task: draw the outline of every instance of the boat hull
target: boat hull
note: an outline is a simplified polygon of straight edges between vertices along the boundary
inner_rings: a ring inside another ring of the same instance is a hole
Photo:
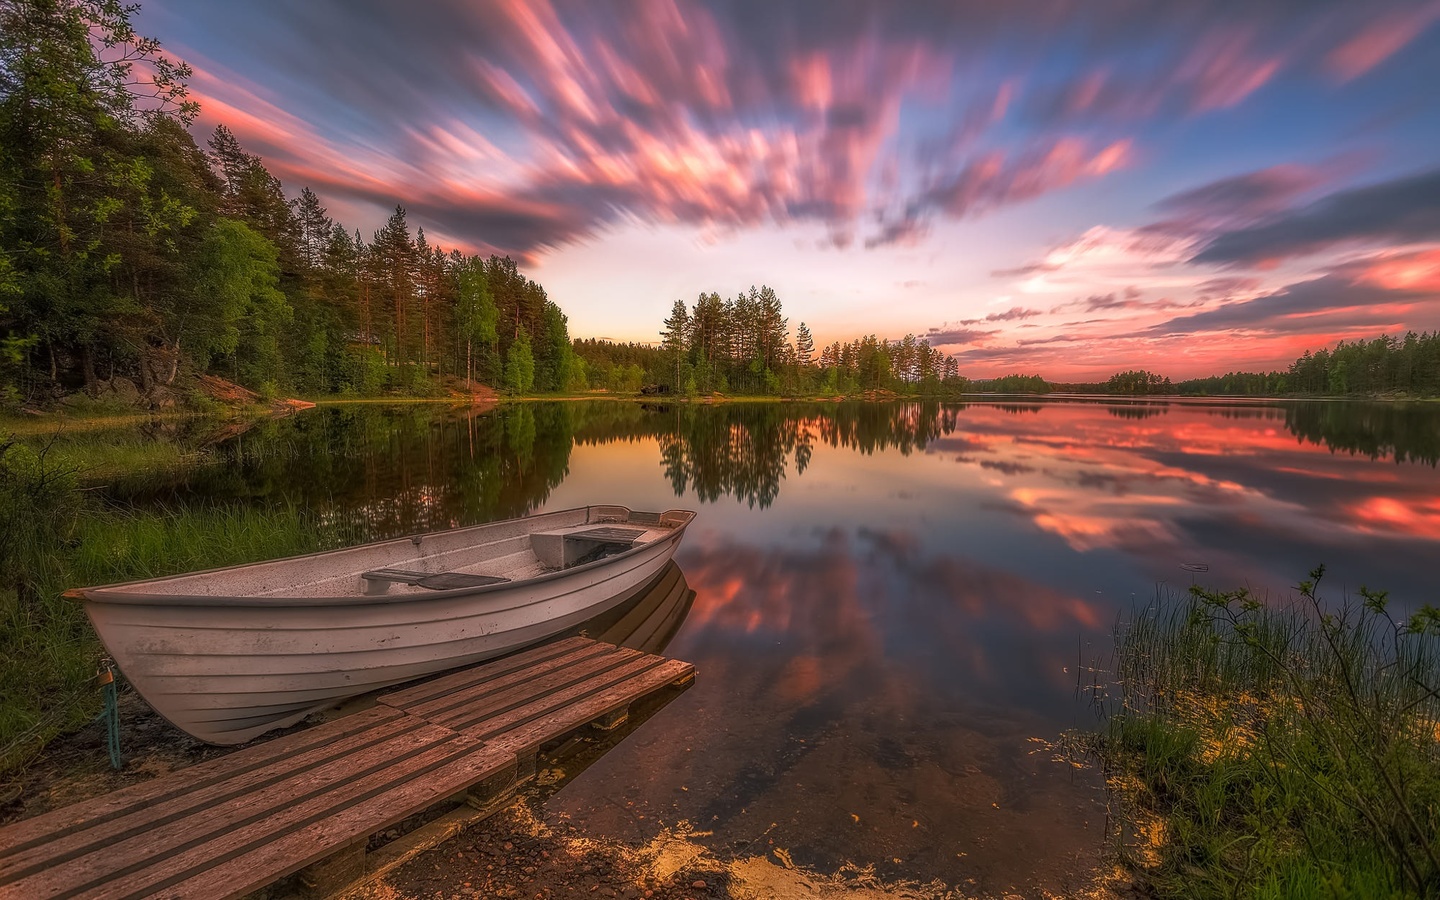
[[[496,657],[563,633],[633,598],[659,575],[673,556],[685,529],[683,525],[665,537],[605,562],[497,588],[440,592],[380,602],[368,598],[351,606],[328,597],[308,603],[301,599],[216,602],[215,597],[150,596],[112,591],[83,592],[86,609],[105,647],[129,682],[162,717],[203,742],[226,745],[242,743],[345,699],[424,676]]]

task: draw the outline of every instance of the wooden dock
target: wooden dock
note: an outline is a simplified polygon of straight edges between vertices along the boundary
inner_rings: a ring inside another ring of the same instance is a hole
[[[577,636],[382,695],[374,708],[253,746],[203,764],[0,829],[0,898],[228,898],[244,896],[299,871],[298,887],[313,896],[329,896],[408,858],[503,804],[532,776],[539,749],[588,727],[611,729],[623,724],[631,706],[668,700],[694,680],[690,664]],[[442,815],[413,834],[369,852],[370,837],[437,807]]]

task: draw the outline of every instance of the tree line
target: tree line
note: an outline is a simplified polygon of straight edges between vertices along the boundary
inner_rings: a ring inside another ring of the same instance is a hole
[[[575,342],[576,353],[584,360],[590,388],[624,391],[644,388],[675,394],[828,395],[884,390],[904,395],[926,395],[963,391],[968,381],[960,375],[956,359],[932,347],[927,340],[910,335],[898,340],[880,339],[873,334],[844,343],[837,341],[817,348],[812,331],[801,321],[792,337],[780,298],[771,287],[754,287],[723,300],[718,292],[702,293],[691,306],[677,299],[660,329],[658,345],[587,340]]]
[[[1306,352],[1283,371],[1230,373],[1174,382],[1143,370],[1118,373],[1096,388],[1105,393],[1130,394],[1235,395],[1251,396],[1360,395],[1400,394],[1411,396],[1440,396],[1440,332],[1409,332],[1402,338],[1387,335],[1368,340],[1340,341],[1333,347]]]
[[[289,200],[280,181],[222,125],[202,149],[189,132],[199,108],[186,89],[189,68],[162,55],[157,40],[137,35],[129,19],[136,8],[115,0],[0,0],[0,390],[11,399],[42,399],[82,387],[93,396],[122,376],[152,399],[173,394],[178,375],[211,371],[265,391],[373,394],[389,390],[420,394],[438,391],[441,380],[502,384],[516,392],[563,390],[582,379],[562,311],[509,258],[469,256],[441,247],[410,226],[402,205],[369,240],[332,219],[309,187]]]

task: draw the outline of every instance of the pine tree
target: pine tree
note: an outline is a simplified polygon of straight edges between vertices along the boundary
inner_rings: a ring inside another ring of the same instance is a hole
[[[406,357],[408,311],[414,300],[415,289],[414,285],[416,250],[409,233],[405,209],[398,205],[385,227],[376,233],[370,250],[381,296],[389,311],[393,325],[391,344],[393,350],[392,365],[403,366]]]
[[[796,333],[795,350],[798,365],[803,369],[807,369],[811,366],[814,350],[814,342],[810,331],[805,323],[801,321]]]
[[[473,388],[475,376],[474,349],[476,344],[493,349],[498,337],[497,327],[499,314],[490,290],[483,261],[473,257],[460,264],[456,274],[458,285],[457,328],[459,336],[465,347],[466,382]]]
[[[291,202],[294,218],[298,227],[301,259],[311,271],[321,268],[334,225],[318,197],[309,187],[304,187],[299,198]]]
[[[674,378],[672,389],[678,392],[684,390],[684,383],[682,379],[682,365],[687,347],[687,343],[690,330],[690,317],[684,301],[677,299],[672,306],[672,313],[665,321],[661,333],[663,349],[672,360]]]

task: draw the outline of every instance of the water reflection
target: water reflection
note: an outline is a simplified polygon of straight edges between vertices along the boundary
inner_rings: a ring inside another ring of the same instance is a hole
[[[295,503],[368,536],[381,537],[591,503],[624,502],[636,508],[699,507],[700,513],[676,559],[668,653],[698,664],[697,685],[551,801],[612,836],[645,840],[665,825],[688,818],[720,849],[757,853],[774,842],[801,863],[830,869],[845,861],[1003,894],[1014,884],[1066,895],[1067,855],[1093,850],[1103,814],[1091,781],[1053,764],[1036,736],[1052,736],[1086,715],[1074,702],[1075,663],[1100,648],[1114,619],[1163,583],[1280,590],[1321,561],[1338,585],[1387,587],[1398,606],[1434,600],[1432,565],[1440,548],[1440,409],[1424,405],[1023,401],[980,403],[642,405],[620,402],[518,404],[479,414],[467,409],[352,407],[325,409],[259,427],[220,446],[223,461],[173,481],[111,496],[129,502]]]

